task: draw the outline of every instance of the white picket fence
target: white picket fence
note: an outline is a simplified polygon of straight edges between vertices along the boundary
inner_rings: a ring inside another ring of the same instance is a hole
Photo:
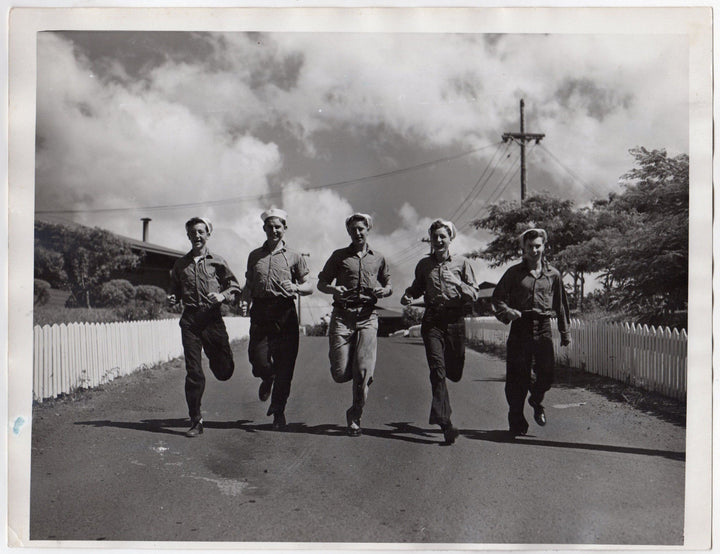
[[[644,389],[683,400],[687,391],[687,334],[685,330],[649,327],[645,325],[607,323],[591,321],[570,320],[571,347],[560,347],[560,336],[554,321],[552,325],[554,343],[557,362],[564,365],[625,382]],[[503,324],[493,317],[466,318],[466,338],[497,345],[505,345],[510,326]]]
[[[183,355],[179,318],[149,321],[104,323],[76,323],[34,327],[33,398],[38,402],[81,388],[92,388],[121,376]],[[231,342],[249,335],[249,318],[228,317],[224,319]]]

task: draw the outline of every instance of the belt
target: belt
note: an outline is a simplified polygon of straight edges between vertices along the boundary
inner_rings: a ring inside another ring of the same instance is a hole
[[[522,312],[522,319],[534,321],[542,321],[549,320],[550,316],[539,314],[535,312],[530,311]]]

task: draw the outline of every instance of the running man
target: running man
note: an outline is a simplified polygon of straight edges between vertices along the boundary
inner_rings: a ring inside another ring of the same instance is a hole
[[[507,270],[494,290],[492,300],[496,318],[506,324],[511,323],[507,344],[505,393],[509,408],[508,420],[510,433],[514,436],[526,435],[529,425],[524,416],[524,402],[529,391],[528,403],[533,409],[535,422],[541,426],[547,425],[547,417],[542,403],[546,392],[550,389],[553,382],[555,357],[551,331],[550,318],[556,316],[563,346],[568,346],[571,342],[569,328],[569,307],[560,272],[548,264],[543,257],[548,235],[544,229],[535,228],[525,231],[519,238],[519,244],[522,250],[522,261]],[[535,380],[531,379],[531,368],[535,373]]]
[[[333,295],[333,308],[329,328],[329,354],[331,375],[336,383],[353,382],[353,403],[346,413],[347,434],[354,437],[362,434],[360,423],[370,384],[372,383],[376,362],[378,319],[375,307],[378,299],[390,296],[392,291],[389,269],[383,255],[368,245],[367,236],[372,227],[372,217],[366,214],[356,213],[347,218],[345,224],[352,243],[347,247],[334,251],[319,274],[318,291]]]

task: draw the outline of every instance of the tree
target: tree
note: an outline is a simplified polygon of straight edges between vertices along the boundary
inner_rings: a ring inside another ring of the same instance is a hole
[[[132,252],[128,243],[110,232],[97,228],[90,228],[79,226],[71,226],[35,221],[35,250],[41,252],[40,259],[52,259],[56,268],[60,259],[58,255],[62,257],[62,269],[72,294],[71,298],[77,306],[91,307],[91,295],[114,271],[131,269],[139,263],[141,258]],[[36,277],[38,271],[47,266],[36,267]]]
[[[675,313],[687,309],[688,286],[689,196],[689,158],[684,153],[671,159],[664,150],[648,150],[644,148],[630,149],[637,166],[623,176],[624,192],[614,196],[603,206],[602,221],[609,225],[602,227],[609,254],[605,274],[614,290],[615,304],[643,321],[658,323],[668,319]]]
[[[60,289],[67,286],[67,275],[64,269],[64,259],[62,253],[44,247],[36,243],[34,250],[34,275],[36,279],[41,279],[49,283],[52,287]]]
[[[408,305],[403,308],[402,317],[403,323],[406,328],[416,325],[421,324],[424,313],[424,308]]]
[[[497,267],[517,258],[521,255],[518,238],[521,233],[531,227],[541,227],[549,233],[549,243],[546,252],[546,258],[554,263],[563,274],[567,273],[573,278],[576,298],[582,299],[585,274],[595,268],[588,260],[566,255],[567,250],[592,238],[593,222],[592,212],[588,209],[575,209],[572,200],[562,200],[545,193],[528,196],[521,204],[515,201],[503,201],[489,207],[488,215],[471,223],[477,228],[489,230],[496,237],[482,250],[472,252],[470,256],[488,260],[491,267]]]

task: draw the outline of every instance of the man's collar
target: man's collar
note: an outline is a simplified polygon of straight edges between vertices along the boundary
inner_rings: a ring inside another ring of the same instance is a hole
[[[448,255],[446,258],[442,260],[438,260],[438,259],[434,253],[431,253],[431,256],[434,261],[439,264],[446,262],[452,261],[453,257],[451,253],[449,252],[448,251]]]
[[[202,258],[206,257],[211,258],[213,257],[209,249],[206,249],[204,253],[198,254],[197,256],[194,254],[192,249],[185,255],[189,258],[193,258],[198,257]]]
[[[547,274],[551,273],[551,271],[549,265],[544,256],[543,256],[541,260],[541,271],[543,274]],[[522,261],[523,266],[527,271],[531,271],[531,268],[529,266],[527,259],[523,256]]]
[[[374,252],[372,248],[368,243],[366,243],[363,252],[363,254],[374,254]],[[347,250],[351,252],[352,254],[357,255],[358,251],[354,248],[352,241],[349,246],[348,244]]]
[[[282,252],[286,250],[286,242],[282,238],[278,243],[278,247],[274,248],[276,249],[271,249],[269,245],[269,241],[266,240],[263,244],[263,248],[267,251],[272,253],[275,252]]]

